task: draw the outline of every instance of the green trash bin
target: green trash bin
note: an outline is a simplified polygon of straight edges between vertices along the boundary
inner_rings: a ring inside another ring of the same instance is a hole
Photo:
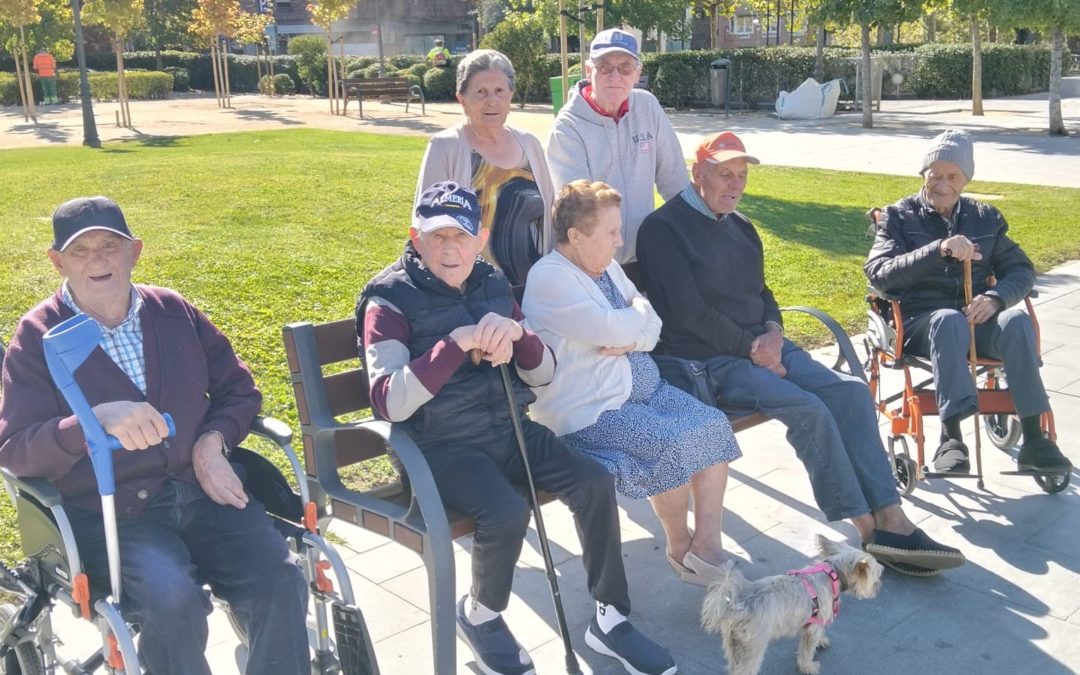
[[[562,75],[549,78],[551,92],[552,96],[553,114],[558,114],[559,111],[563,104]],[[567,77],[571,88],[581,79],[581,74],[572,74]]]

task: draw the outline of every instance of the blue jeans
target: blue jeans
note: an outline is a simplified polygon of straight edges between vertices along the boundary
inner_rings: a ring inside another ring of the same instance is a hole
[[[208,583],[215,595],[227,602],[249,639],[250,650],[246,672],[250,675],[309,675],[310,659],[306,629],[307,591],[304,577],[292,558],[285,540],[257,500],[251,499],[244,510],[216,504],[195,484],[171,479],[151,499],[138,519],[118,521],[122,579],[121,609],[126,619],[141,626],[140,657],[149,672],[165,675],[211,675],[204,655],[208,636],[207,616],[213,608],[201,584]],[[92,590],[109,589],[108,564],[101,514],[70,507],[68,513]]]
[[[967,361],[970,341],[970,329],[964,313],[956,310],[942,309],[911,317],[905,323],[905,351],[930,357],[935,378],[936,400],[941,418],[965,417],[977,411],[977,395]],[[1029,316],[1023,311],[1010,309],[975,327],[976,351],[979,356],[1002,360],[1010,393],[1019,416],[1026,417],[1050,411],[1049,401],[1039,373],[1034,327]]]
[[[783,423],[788,429],[787,438],[807,470],[817,504],[831,522],[875,512],[899,503],[900,499],[879,433],[872,401],[867,386],[858,378],[834,371],[812,359],[808,353],[784,339],[781,360],[788,373],[782,378],[742,357],[723,355],[705,361],[710,384],[718,407],[730,415],[740,416],[760,412]]]

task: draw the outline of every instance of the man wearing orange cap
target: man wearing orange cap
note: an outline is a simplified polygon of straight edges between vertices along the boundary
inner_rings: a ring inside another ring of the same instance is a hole
[[[830,521],[851,519],[861,535],[864,547],[884,564],[907,574],[926,575],[961,565],[966,560],[958,550],[937,543],[905,517],[878,430],[875,413],[867,387],[859,378],[839,373],[814,361],[809,354],[784,338],[780,309],[764,278],[763,245],[751,221],[735,210],[745,190],[750,164],[758,164],[734,133],[724,131],[708,137],[697,147],[692,186],[646,217],[638,233],[637,249],[643,288],[662,320],[660,353],[704,362],[712,395],[729,416],[762,412],[788,426],[788,439],[808,472],[816,502]]]

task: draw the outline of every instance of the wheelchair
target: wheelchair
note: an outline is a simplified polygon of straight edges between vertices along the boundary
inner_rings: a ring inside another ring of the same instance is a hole
[[[887,449],[897,485],[904,495],[910,495],[920,480],[932,478],[974,478],[980,490],[985,488],[978,426],[974,454],[976,471],[972,474],[938,473],[929,471],[925,455],[924,417],[938,413],[933,384],[934,380],[930,359],[905,353],[902,315],[899,300],[870,286],[866,298],[868,305],[868,328],[864,343],[869,386],[876,409],[889,422]],[[993,445],[1002,450],[1014,449],[1021,437],[1021,430],[1014,403],[1008,391],[1002,361],[977,356],[975,371],[978,406],[977,418],[981,418],[982,430]],[[1052,494],[1063,490],[1070,484],[1071,472],[1030,472],[1008,471],[1002,475],[1030,475],[1044,492]],[[882,372],[888,369],[903,372],[904,385],[901,390],[888,396],[882,389]],[[1041,351],[1038,322],[1031,299],[1038,296],[1033,290],[1024,300],[1026,312],[1030,317],[1035,330],[1037,350]],[[1040,421],[1044,435],[1052,441],[1057,441],[1053,412],[1043,413]],[[867,212],[873,229],[882,210],[874,208]],[[914,443],[915,457],[911,455],[908,437]],[[913,370],[925,374],[925,379],[915,376]]]
[[[100,588],[90,586],[59,491],[48,480],[17,477],[1,469],[6,489],[14,504],[24,559],[12,569],[0,563],[0,673],[7,675],[83,674],[101,671],[115,675],[142,674],[134,639],[139,627],[126,622],[109,594],[108,584]],[[311,597],[308,621],[312,653],[312,674],[378,675],[379,671],[362,613],[356,603],[348,572],[338,552],[319,534],[315,504],[309,497],[307,479],[291,444],[292,432],[283,421],[258,416],[249,433],[273,443],[286,454],[299,485],[299,494],[293,491],[279,470],[267,459],[250,450],[234,448],[231,458],[250,493],[261,501],[299,560]],[[64,641],[54,632],[54,612],[59,609],[93,625],[101,635],[100,646],[87,654],[67,654],[63,648]],[[245,657],[247,641],[240,625],[231,614],[226,614],[240,642],[238,661]],[[228,613],[227,604],[214,602]],[[0,341],[0,364],[3,357],[3,345]]]

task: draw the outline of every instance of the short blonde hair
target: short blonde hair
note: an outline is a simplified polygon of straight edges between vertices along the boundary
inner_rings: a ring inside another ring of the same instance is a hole
[[[604,182],[579,179],[566,184],[559,193],[554,203],[552,225],[557,244],[569,242],[568,232],[571,227],[575,227],[586,235],[590,235],[596,224],[597,213],[603,208],[608,207],[620,208],[622,199],[621,195],[617,190]]]

